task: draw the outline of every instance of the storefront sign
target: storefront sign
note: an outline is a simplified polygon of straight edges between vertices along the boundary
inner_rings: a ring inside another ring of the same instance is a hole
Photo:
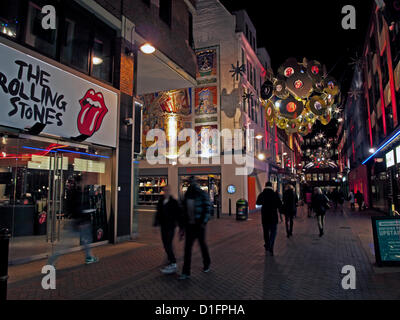
[[[399,145],[396,149],[396,157],[397,163],[400,163],[400,147]]]
[[[0,43],[0,57],[2,57],[0,68],[0,125],[21,129],[28,129],[39,123],[46,125],[43,132],[65,138],[85,137],[86,141],[115,148],[117,136],[117,124],[118,94],[28,55]]]
[[[386,154],[386,164],[387,168],[391,167],[395,165],[394,155],[394,151],[392,150]]]
[[[387,266],[400,265],[400,218],[390,217],[372,217],[372,224],[373,230],[376,261],[379,266]]]
[[[182,168],[183,167],[179,168],[179,175],[200,175],[217,174],[221,174],[221,167],[195,167],[189,168],[191,167],[186,167]]]

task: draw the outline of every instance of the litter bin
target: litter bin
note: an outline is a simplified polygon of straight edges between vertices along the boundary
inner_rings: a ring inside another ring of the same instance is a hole
[[[8,229],[4,228],[0,228],[0,301],[2,301],[6,300],[7,294],[8,269],[8,263],[9,245],[9,241],[11,237],[11,235]]]
[[[236,206],[236,220],[248,220],[248,203],[246,200],[242,199],[241,199],[237,201]]]

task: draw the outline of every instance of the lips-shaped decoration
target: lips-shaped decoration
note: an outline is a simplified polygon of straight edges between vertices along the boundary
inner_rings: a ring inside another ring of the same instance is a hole
[[[108,113],[108,109],[105,104],[103,95],[100,91],[96,93],[93,89],[89,89],[83,98],[79,101],[81,106],[81,110],[78,116],[78,129],[81,134],[91,137],[93,134],[99,130],[102,124],[104,117]]]

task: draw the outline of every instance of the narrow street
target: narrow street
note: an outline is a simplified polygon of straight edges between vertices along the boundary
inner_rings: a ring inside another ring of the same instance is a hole
[[[208,274],[202,273],[200,250],[195,246],[192,264],[192,278],[182,282],[178,280],[178,275],[165,276],[158,271],[165,259],[158,230],[151,227],[153,217],[150,213],[140,217],[140,235],[138,241],[100,247],[94,249],[94,253],[100,258],[100,262],[89,266],[82,265],[83,253],[79,252],[62,257],[58,265],[56,290],[46,291],[41,288],[41,268],[47,261],[40,261],[20,266],[12,266],[9,271],[10,277],[8,295],[9,300],[56,299],[159,300],[256,300],[295,299],[314,300],[337,299],[400,299],[400,268],[379,268],[374,265],[373,246],[370,216],[368,212],[346,212],[344,216],[332,211],[328,213],[326,223],[326,235],[319,239],[316,220],[308,218],[303,206],[295,220],[294,236],[287,240],[283,222],[279,226],[274,258],[264,254],[259,213],[250,215],[249,221],[237,222],[234,216],[223,215],[221,219],[213,219],[208,226],[208,240],[212,261],[212,271]],[[344,265],[353,265],[357,271],[357,290],[344,290],[341,286],[342,277],[341,270]],[[176,240],[175,245],[179,267],[182,265],[182,251],[183,243]]]

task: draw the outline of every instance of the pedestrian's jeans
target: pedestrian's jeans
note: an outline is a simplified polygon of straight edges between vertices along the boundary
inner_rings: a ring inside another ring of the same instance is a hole
[[[206,227],[201,225],[196,224],[194,225],[187,225],[185,232],[186,236],[185,243],[184,264],[183,269],[183,274],[190,275],[191,271],[191,265],[192,251],[193,245],[196,239],[198,239],[200,246],[203,259],[203,265],[204,269],[208,269],[211,262],[208,248],[206,242],[205,238],[206,234]]]
[[[162,240],[166,254],[167,254],[168,258],[170,264],[175,264],[176,262],[176,258],[173,251],[173,240],[175,232],[175,226],[172,227],[168,226],[161,226],[161,234]]]
[[[266,250],[273,251],[275,241],[277,233],[277,224],[263,224],[264,242],[265,243],[264,246]]]
[[[285,215],[285,219],[286,229],[288,235],[292,235],[293,231],[293,226],[294,222],[293,224],[294,215]]]

